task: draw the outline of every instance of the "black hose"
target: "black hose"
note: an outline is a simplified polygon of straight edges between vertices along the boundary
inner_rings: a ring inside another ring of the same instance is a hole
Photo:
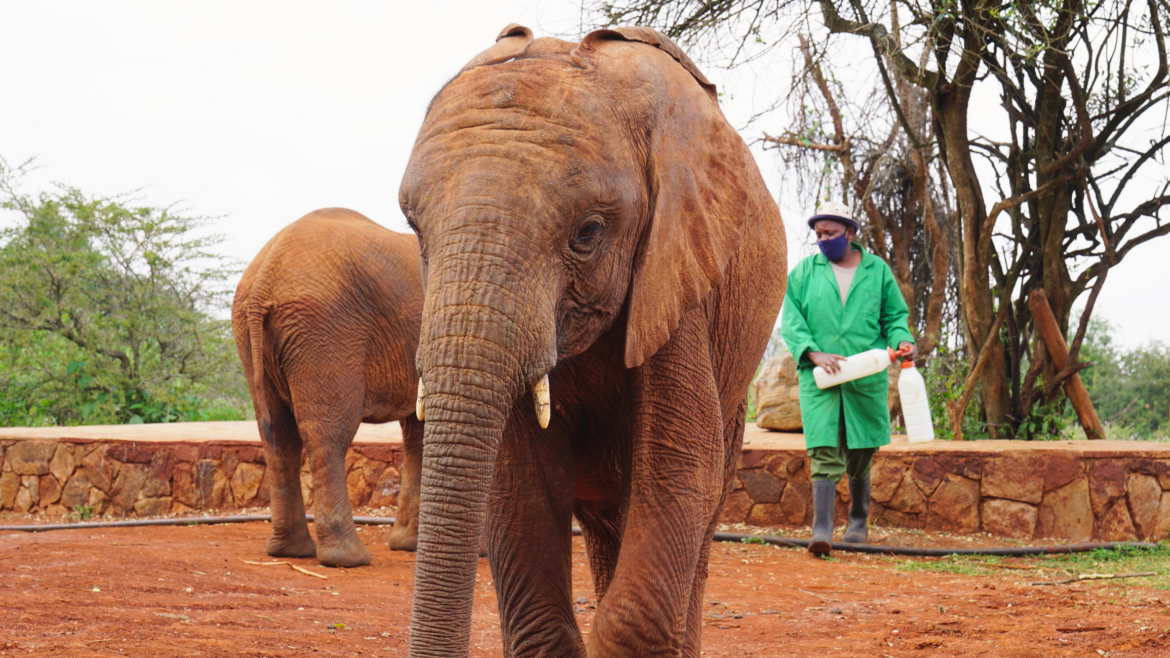
[[[272,518],[269,513],[259,515],[239,515],[229,516],[140,519],[117,521],[85,522],[54,524],[35,524],[0,526],[0,532],[39,532],[55,530],[113,528],[149,526],[184,526],[225,524],[268,521]],[[366,517],[356,516],[352,518],[355,523],[363,525],[393,525],[396,519],[392,517]],[[314,520],[314,514],[306,514],[308,522]]]
[[[1156,548],[1158,544],[1142,542],[1110,542],[1000,548],[942,548],[902,547],[831,542],[831,549],[837,551],[889,555],[931,557],[943,557],[953,555],[977,555],[1019,557],[1089,552],[1098,549],[1115,549],[1123,546],[1149,549]],[[730,542],[758,541],[771,545],[807,548],[812,540],[774,536],[716,532],[714,536],[715,541]]]
[[[1113,549],[1121,547],[1155,548],[1158,544],[1142,542],[1111,542],[1001,548],[932,548],[887,546],[832,542],[831,549],[837,551],[887,555],[930,557],[943,557],[953,555],[977,555],[1018,557],[1078,553],[1101,549]],[[271,514],[210,517],[193,517],[51,524],[35,524],[0,526],[0,532],[39,532],[55,530],[111,528],[150,526],[176,526],[209,525],[266,521],[271,521]],[[770,545],[807,548],[811,540],[776,536],[718,532],[714,534],[714,541],[740,543],[747,540]],[[362,525],[391,525],[396,522],[394,517],[354,516],[354,523]],[[574,526],[573,535],[580,535],[582,531]],[[314,516],[308,513],[307,518],[311,522]]]

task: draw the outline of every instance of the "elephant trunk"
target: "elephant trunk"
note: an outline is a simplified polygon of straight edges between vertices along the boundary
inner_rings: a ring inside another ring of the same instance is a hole
[[[471,615],[478,560],[498,448],[514,402],[545,375],[556,360],[550,313],[543,323],[530,305],[515,306],[516,294],[489,280],[503,269],[498,258],[465,255],[433,261],[428,277],[427,294],[418,358],[421,379],[418,406],[426,420],[420,498],[419,530],[409,656],[467,656],[469,648]],[[505,281],[525,280],[513,271],[506,274]],[[549,402],[547,389],[538,401]],[[459,285],[472,280],[476,285]]]
[[[419,527],[409,656],[464,656],[468,655],[473,596],[480,548],[497,449],[510,406],[506,382],[480,373],[435,369],[428,374],[425,408],[426,419],[420,496]]]

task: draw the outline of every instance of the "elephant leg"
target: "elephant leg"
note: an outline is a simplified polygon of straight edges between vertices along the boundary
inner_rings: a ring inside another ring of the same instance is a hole
[[[689,315],[675,336],[633,374],[634,418],[629,507],[620,555],[613,580],[598,608],[588,647],[590,657],[679,656],[683,647],[698,565],[723,492],[725,449],[721,408],[704,327]]]
[[[738,459],[733,458],[740,454],[746,419],[746,399],[735,416],[736,421],[725,426],[724,432],[726,465],[723,475],[723,493],[716,511],[709,524],[694,577],[687,619],[687,627],[682,654],[686,658],[699,658],[701,652],[703,601],[708,571],[712,538],[719,524],[719,517],[733,481]]]
[[[400,489],[395,523],[389,535],[389,549],[414,552],[417,548],[419,505],[419,488],[421,479],[422,447],[424,424],[412,414],[401,421],[404,446],[404,458],[400,476]]]
[[[622,530],[620,506],[615,506],[596,511],[587,511],[580,505],[576,505],[575,515],[581,527],[592,578],[594,582],[595,594],[598,603],[603,599],[613,579],[621,544]]]
[[[283,404],[273,404],[269,411],[272,423],[268,435],[263,435],[272,520],[272,534],[267,542],[266,553],[273,557],[315,557],[316,545],[308,528],[300,478],[300,467],[303,443],[293,415]]]
[[[352,567],[368,565],[372,556],[357,535],[353,521],[352,508],[347,486],[345,462],[346,454],[359,425],[358,419],[348,423],[303,420],[298,423],[303,436],[309,447],[309,462],[314,484],[314,527],[318,544],[316,557],[323,566]],[[353,413],[355,419],[361,416]]]
[[[572,453],[567,433],[554,422],[546,431],[539,428],[531,412],[524,414],[513,411],[501,444],[490,497],[486,534],[489,560],[495,582],[506,657],[515,658],[533,656],[584,657],[585,650],[572,605],[571,557],[572,543],[571,529],[574,493]],[[531,409],[531,399],[518,403],[517,408]]]

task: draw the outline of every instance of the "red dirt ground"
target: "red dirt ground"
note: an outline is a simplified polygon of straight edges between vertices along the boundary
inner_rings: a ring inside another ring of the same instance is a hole
[[[352,570],[326,569],[307,559],[292,562],[328,577],[325,581],[282,566],[252,566],[243,560],[269,562],[262,550],[270,528],[264,522],[238,525],[55,531],[41,534],[7,533],[0,535],[0,656],[135,656],[157,658],[176,656],[405,656],[408,633],[414,556],[385,548],[386,527],[364,527],[361,531],[374,556],[373,566]],[[889,558],[839,554],[836,561],[821,561],[796,550],[754,545],[716,544],[707,589],[704,653],[708,656],[1170,656],[1170,613],[1167,592],[1127,585],[1121,590],[1097,584],[1068,587],[1031,587],[1027,581],[1054,577],[1031,570],[1005,576],[979,577],[895,570]],[[472,657],[501,656],[494,592],[486,560],[481,560],[472,635]],[[588,634],[595,604],[581,541],[575,543],[574,582],[581,626]]]

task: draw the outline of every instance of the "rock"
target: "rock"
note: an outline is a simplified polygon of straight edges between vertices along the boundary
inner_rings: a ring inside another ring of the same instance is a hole
[[[807,519],[811,519],[811,482],[805,478],[794,479],[788,481],[782,494],[780,502],[783,512],[784,523],[795,525],[804,525]]]
[[[1099,459],[1092,462],[1089,468],[1089,483],[1093,515],[1097,518],[1102,518],[1108,506],[1125,494],[1125,473],[1124,468],[1119,462],[1109,459]]]
[[[220,462],[209,460],[200,460],[196,465],[196,472],[198,476],[198,481],[204,501],[205,509],[222,509],[232,504],[229,482]]]
[[[370,490],[366,485],[361,468],[357,468],[350,471],[346,478],[346,482],[347,492],[352,506],[356,508],[365,504],[370,495]]]
[[[924,519],[926,515],[916,514],[907,514],[894,510],[886,509],[875,523],[887,527],[891,527],[911,529],[923,529],[925,525]]]
[[[939,466],[949,473],[976,480],[981,479],[984,465],[982,456],[970,454],[952,453],[935,454],[935,459]]]
[[[720,522],[725,523],[745,523],[752,506],[752,502],[746,491],[741,490],[729,494],[720,515]]]
[[[33,510],[37,505],[39,498],[39,477],[35,475],[26,475],[21,477],[21,485],[16,497],[14,509],[23,513],[27,513]]]
[[[895,460],[875,457],[870,476],[871,484],[871,499],[884,504],[892,497],[902,481],[904,471],[902,465]]]
[[[926,528],[932,530],[942,530],[969,533],[977,532],[980,526],[978,505],[980,500],[979,482],[949,472],[929,500],[926,522]]]
[[[63,521],[69,516],[69,509],[60,504],[55,504],[49,506],[46,510],[46,514],[52,521]]]
[[[837,482],[835,493],[834,518],[838,525],[848,519],[851,497],[849,490],[849,479],[847,475]]]
[[[127,517],[134,508],[134,504],[148,476],[149,468],[139,463],[124,464],[120,469],[118,477],[109,494],[110,498],[110,513],[115,516]]]
[[[199,512],[199,510],[172,499],[170,513],[173,514],[186,516],[195,514]]]
[[[355,457],[352,461],[347,477],[347,485],[349,496],[354,507],[364,505],[371,496],[373,490],[386,466],[384,462],[371,459],[354,452]]]
[[[136,500],[133,506],[135,514],[139,517],[155,517],[165,515],[171,511],[172,501],[172,497],[150,497]]]
[[[1047,492],[1038,510],[1037,525],[1034,536],[1038,538],[1054,538],[1083,542],[1091,539],[1094,519],[1091,507],[1088,479],[1085,475],[1078,475],[1073,481],[1057,489]]]
[[[1131,473],[1138,473],[1152,476],[1156,476],[1155,463],[1151,458],[1144,457],[1132,459],[1126,464],[1126,470]]]
[[[752,500],[755,504],[774,503],[779,503],[784,487],[784,480],[779,480],[762,468],[739,471],[739,477]]]
[[[1047,457],[1047,464],[1044,482],[1044,491],[1051,491],[1063,487],[1072,481],[1083,472],[1083,461],[1079,455],[1064,453],[1050,453]]]
[[[1162,491],[1157,479],[1153,476],[1137,473],[1132,473],[1127,476],[1127,499],[1131,517],[1140,538],[1149,538],[1154,534],[1157,521],[1157,517],[1162,495]]]
[[[88,468],[83,467],[76,470],[71,478],[66,482],[61,494],[60,503],[71,510],[77,507],[88,504],[89,496],[92,488],[89,478],[89,472]]]
[[[109,498],[107,494],[101,490],[96,488],[89,488],[88,497],[86,504],[91,508],[93,516],[99,516],[105,514],[109,508]]]
[[[913,480],[920,490],[927,496],[932,495],[935,490],[945,477],[946,471],[939,465],[935,459],[927,457],[915,459],[911,472]]]
[[[772,526],[783,525],[785,517],[783,507],[777,503],[766,503],[752,506],[746,521],[749,525],[762,526]]]
[[[905,514],[920,514],[927,511],[926,501],[918,488],[910,478],[904,478],[894,495],[884,504],[888,509]]]
[[[49,473],[49,462],[58,446],[58,441],[26,440],[19,440],[8,449],[6,455],[6,462],[13,472],[19,475],[26,476],[33,475],[37,476]]]
[[[302,493],[304,504],[307,509],[311,509],[314,501],[314,493],[312,473],[308,468],[307,463],[302,466],[302,470],[300,474],[300,478]]]
[[[142,498],[170,497],[171,493],[171,481],[175,466],[174,459],[169,451],[158,451],[153,455],[149,465],[150,473],[139,495]]]
[[[1009,452],[1000,456],[987,459],[984,463],[981,482],[981,489],[983,497],[999,498],[1034,504],[1040,503],[1043,497],[1047,465],[1042,455]]]
[[[50,505],[58,502],[62,492],[62,488],[59,482],[55,476],[51,474],[47,474],[39,477],[39,505],[42,509],[46,509]]]
[[[382,473],[372,490],[368,505],[375,508],[386,507],[395,507],[398,503],[398,495],[400,491],[400,477],[398,469],[389,465]],[[735,522],[742,522],[742,518]],[[728,508],[725,504],[724,511]],[[746,515],[746,508],[744,514]]]
[[[180,503],[186,507],[195,510],[202,509],[202,498],[200,490],[196,483],[194,464],[185,462],[176,466],[172,472],[172,480],[171,489],[173,501]]]
[[[71,444],[60,442],[55,451],[49,465],[49,471],[58,481],[63,483],[68,481],[74,470],[76,465],[76,461],[74,455],[74,449]]]
[[[230,481],[231,492],[238,507],[244,507],[256,497],[263,479],[265,467],[254,463],[240,462],[235,470]]]
[[[799,431],[802,427],[799,393],[799,382],[795,361],[787,348],[782,348],[779,354],[766,362],[752,385],[753,394],[757,411],[757,425],[770,430],[783,431]]]
[[[1157,520],[1153,534],[1149,539],[1153,541],[1162,541],[1170,538],[1170,492],[1164,492],[1161,496],[1161,500],[1157,516]]]
[[[110,491],[121,463],[111,459],[105,459],[109,444],[99,444],[85,455],[81,461],[82,466],[86,468],[88,472],[89,484],[104,492]]]
[[[1038,510],[1031,505],[1010,500],[996,499],[985,499],[981,506],[982,527],[983,531],[994,535],[1025,539],[1030,539],[1035,533],[1038,517]]]
[[[1103,515],[1099,517],[1094,525],[1093,538],[1106,541],[1124,541],[1137,539],[1137,533],[1124,500],[1117,500]]]
[[[0,474],[0,509],[13,509],[21,481],[20,476],[10,471],[6,471]]]
[[[765,458],[769,456],[769,452],[764,450],[747,449],[741,451],[737,463],[737,470],[757,468],[763,465]],[[397,467],[401,468],[400,463]]]
[[[1156,460],[1154,465],[1157,476],[1162,489],[1170,491],[1170,460]]]

